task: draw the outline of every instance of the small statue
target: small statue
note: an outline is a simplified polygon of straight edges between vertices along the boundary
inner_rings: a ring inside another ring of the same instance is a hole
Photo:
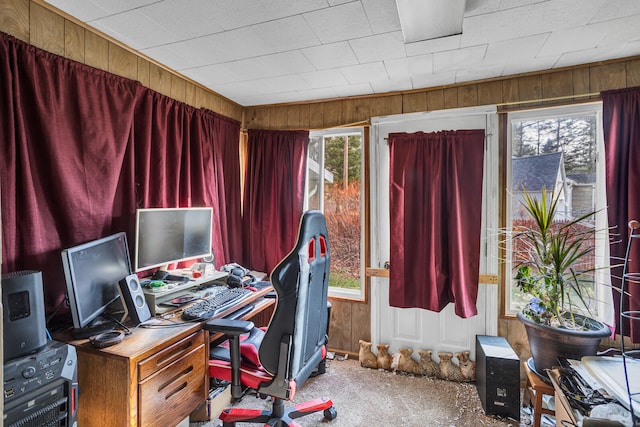
[[[421,368],[422,374],[423,375],[431,377],[439,377],[440,373],[440,369],[438,363],[432,359],[432,350],[425,350],[419,349],[418,352],[420,359],[419,363]]]
[[[394,354],[393,358],[392,367],[393,370],[403,372],[410,374],[421,374],[421,369],[419,363],[415,360],[412,357],[413,350],[409,348],[400,348],[398,353]]]
[[[465,352],[456,353],[455,356],[458,360],[461,373],[463,381],[475,381],[476,373],[476,362],[469,360],[470,356],[470,351],[463,351]]]
[[[371,350],[371,343],[363,340],[359,340],[360,349],[359,350],[359,361],[362,367],[371,368],[377,369],[378,365],[377,361],[377,357]]]
[[[388,352],[389,346],[388,344],[377,344],[378,353],[377,356],[377,364],[378,368],[390,371],[393,359],[392,355]]]
[[[440,370],[440,378],[452,381],[462,381],[462,375],[459,367],[455,365],[452,361],[453,353],[439,352],[438,356],[440,360],[439,366]]]

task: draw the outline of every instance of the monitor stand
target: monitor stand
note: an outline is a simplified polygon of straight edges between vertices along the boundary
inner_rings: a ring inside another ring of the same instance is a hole
[[[71,334],[74,339],[87,339],[91,337],[102,333],[107,332],[113,331],[115,327],[115,323],[110,321],[98,323],[93,323],[89,326],[82,328],[72,328]]]

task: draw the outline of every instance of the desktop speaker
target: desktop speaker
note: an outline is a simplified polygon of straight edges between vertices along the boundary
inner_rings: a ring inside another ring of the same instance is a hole
[[[119,288],[121,296],[124,302],[125,313],[123,319],[128,315],[135,324],[137,325],[151,318],[151,313],[144,296],[143,289],[136,274],[132,274],[119,281]]]
[[[3,320],[4,358],[5,362],[12,359],[34,353],[42,349],[47,344],[45,311],[42,278],[42,271],[21,271],[3,274],[1,278],[3,311]]]

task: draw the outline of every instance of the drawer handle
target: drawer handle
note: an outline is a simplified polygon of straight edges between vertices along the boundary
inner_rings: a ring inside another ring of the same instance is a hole
[[[192,365],[177,374],[171,378],[163,384],[158,388],[158,392],[161,392],[166,388],[181,378],[187,375],[194,370],[194,369],[193,365]]]
[[[165,400],[168,400],[172,398],[172,396],[173,396],[183,390],[187,387],[188,383],[185,381],[177,388],[175,389],[170,393],[165,396]]]
[[[184,345],[179,348],[175,348],[170,352],[157,359],[157,365],[160,366],[171,360],[175,358],[175,356],[180,354],[184,352],[190,348],[193,347],[193,342],[194,341],[190,340],[188,342],[184,343]]]

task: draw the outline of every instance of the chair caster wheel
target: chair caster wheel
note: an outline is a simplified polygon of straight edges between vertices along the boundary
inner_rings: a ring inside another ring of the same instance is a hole
[[[325,409],[323,413],[324,417],[327,421],[331,421],[337,418],[337,413],[336,409],[332,406],[331,408]]]

